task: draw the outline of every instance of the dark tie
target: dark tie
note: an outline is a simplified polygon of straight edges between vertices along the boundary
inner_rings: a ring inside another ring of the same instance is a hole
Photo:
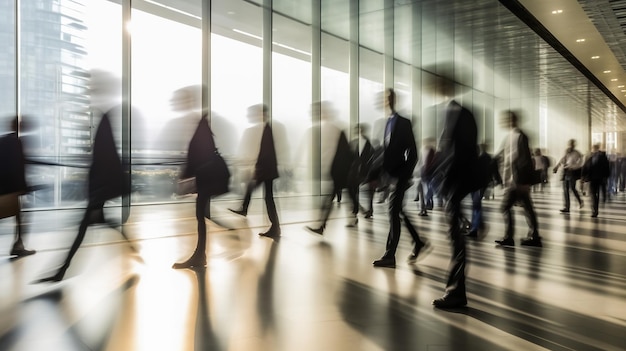
[[[392,129],[391,127],[392,123],[392,118],[388,118],[386,124],[385,130],[384,141],[385,146],[388,146],[390,140]]]

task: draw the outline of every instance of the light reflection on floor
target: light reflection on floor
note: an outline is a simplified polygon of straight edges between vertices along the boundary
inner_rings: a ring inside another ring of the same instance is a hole
[[[372,222],[361,218],[356,229],[346,228],[349,204],[336,205],[324,237],[308,233],[303,226],[313,223],[318,214],[311,198],[278,199],[283,235],[278,241],[256,236],[269,225],[259,200],[254,201],[248,218],[235,217],[225,209],[237,204],[215,201],[212,207],[217,224],[209,222],[208,267],[204,270],[172,270],[172,263],[186,258],[195,248],[195,225],[192,204],[137,206],[124,230],[141,252],[135,256],[116,231],[105,226],[91,229],[63,283],[48,285],[30,283],[60,264],[75,233],[71,223],[56,223],[50,212],[29,214],[32,223],[28,245],[40,251],[36,255],[18,260],[0,259],[0,350],[435,350],[617,350],[626,348],[623,337],[626,326],[626,198],[623,194],[601,210],[599,219],[591,220],[589,209],[560,216],[560,191],[549,194],[534,195],[545,247],[504,249],[492,245],[504,230],[498,201],[485,201],[489,231],[481,241],[469,242],[468,308],[452,312],[433,309],[429,301],[441,295],[450,253],[441,211],[436,209],[427,217],[418,217],[416,203],[407,198],[407,207],[421,234],[433,243],[433,251],[414,266],[403,262],[411,247],[408,236],[403,234],[397,256],[397,269],[374,269],[370,262],[382,254],[388,228],[385,204],[378,204]],[[0,221],[0,247],[10,248],[12,230],[10,221]],[[523,215],[518,212],[518,239],[525,232]]]

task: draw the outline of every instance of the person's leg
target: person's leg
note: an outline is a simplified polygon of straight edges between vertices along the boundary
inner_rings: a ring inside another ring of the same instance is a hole
[[[484,194],[484,189],[480,189],[470,194],[472,197],[472,215],[471,226],[469,236],[476,236],[478,231],[482,224],[483,219],[482,218],[482,198]]]
[[[433,301],[434,306],[445,308],[465,306],[467,304],[465,280],[466,256],[465,237],[461,234],[460,222],[462,217],[461,206],[462,197],[458,194],[454,194],[446,202],[446,213],[449,224],[449,234],[451,242],[452,253],[444,296]]]
[[[600,191],[601,185],[600,186],[601,181],[592,180],[589,185],[590,194],[591,198],[592,206],[592,216],[595,216],[594,217],[598,215]]]
[[[579,193],[576,188],[576,185],[577,181],[575,180],[571,180],[569,184],[570,184],[570,189],[574,195],[578,202],[580,207],[582,207],[583,203],[582,199]]]
[[[517,198],[521,203],[524,210],[525,215],[527,224],[529,228],[527,239],[539,240],[538,222],[536,214],[532,200],[529,193],[526,189],[517,189]]]
[[[400,222],[400,213],[402,210],[403,200],[406,189],[406,181],[399,181],[394,190],[390,193],[389,202],[389,219],[390,227],[386,244],[386,248],[385,252],[380,260],[374,261],[374,266],[388,266],[395,265],[395,254],[399,241],[401,223]]]
[[[514,245],[513,236],[514,238],[514,213],[512,212],[512,208],[514,204],[517,199],[515,189],[507,188],[504,193],[501,208],[504,217],[505,225],[505,233],[504,237],[500,240],[496,240],[496,243],[503,245]]]
[[[273,180],[264,180],[265,192],[265,201],[269,219],[271,223],[271,226],[268,232],[262,234],[269,235],[280,235],[280,227],[279,220],[274,199],[273,194]]]
[[[419,203],[420,215],[425,214],[427,213],[426,206],[426,201],[424,188],[427,187],[425,183],[421,178],[417,185],[417,190],[419,201]]]
[[[351,218],[348,224],[349,227],[355,227],[358,221],[357,215],[359,211],[359,185],[357,184],[349,184],[348,187],[348,193],[352,203],[352,214],[353,218]]]
[[[172,268],[176,269],[180,269],[206,266],[206,224],[205,219],[206,209],[210,204],[210,195],[203,193],[198,193],[196,200],[195,213],[197,224],[197,245],[192,255],[185,261],[173,264]]]
[[[242,205],[239,209],[228,209],[232,212],[243,216],[247,216],[247,213],[249,205],[251,200],[251,196],[253,192],[259,184],[258,184],[256,180],[252,179],[247,183],[247,184],[245,193]]]
[[[22,221],[21,212],[21,207],[19,203],[19,198],[18,201],[18,210],[15,216],[16,225],[15,226],[15,239],[10,253],[12,256],[16,256],[21,257],[31,255],[36,253],[36,250],[31,250],[25,249],[23,238],[24,231],[24,225]]]
[[[563,188],[564,202],[564,206],[563,211],[569,211],[570,207],[570,197],[569,193],[570,185],[571,181],[567,178],[563,180]]]

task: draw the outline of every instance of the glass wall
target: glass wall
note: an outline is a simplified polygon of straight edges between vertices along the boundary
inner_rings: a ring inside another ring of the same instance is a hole
[[[369,123],[372,143],[381,145],[385,114],[380,93],[389,86],[398,92],[398,112],[413,119],[417,138],[437,137],[441,131],[442,112],[451,97],[473,109],[479,128],[479,139],[492,143],[495,152],[505,132],[497,124],[498,113],[508,108],[524,109],[526,130],[533,146],[545,148],[554,158],[560,156],[569,138],[576,138],[584,152],[591,142],[601,141],[615,153],[623,151],[623,111],[496,0],[482,0],[472,3],[437,1],[392,2],[381,0],[353,1],[251,1],[247,0],[137,1],[130,2],[102,0],[43,0],[39,1],[4,1],[0,6],[0,43],[5,49],[0,55],[0,114],[4,121],[19,111],[25,127],[21,132],[30,159],[39,163],[28,167],[29,181],[40,189],[26,197],[25,206],[34,209],[84,206],[87,173],[95,131],[103,113],[111,110],[118,147],[132,167],[132,204],[192,201],[174,196],[174,189],[191,135],[202,113],[208,114],[218,147],[232,167],[232,196],[240,197],[254,165],[254,149],[245,135],[259,125],[246,114],[249,106],[266,102],[270,108],[279,153],[281,177],[276,183],[276,196],[293,196],[323,193],[314,171],[320,167],[321,134],[314,140],[310,131],[319,118],[312,106],[315,98],[329,103],[339,126],[349,134],[356,123]],[[450,94],[437,93],[437,78],[443,75],[453,77],[455,90]],[[15,2],[20,4],[20,22],[16,23]]]

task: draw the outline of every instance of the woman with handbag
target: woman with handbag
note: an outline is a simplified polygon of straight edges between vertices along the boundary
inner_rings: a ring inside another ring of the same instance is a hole
[[[195,209],[196,213],[198,240],[197,245],[191,257],[182,262],[174,263],[172,268],[177,269],[206,267],[206,228],[205,217],[210,218],[210,197],[227,193],[230,174],[226,164],[216,148],[212,132],[209,126],[206,113],[201,119],[189,144],[186,167],[182,174],[181,179],[195,178],[197,196]]]

